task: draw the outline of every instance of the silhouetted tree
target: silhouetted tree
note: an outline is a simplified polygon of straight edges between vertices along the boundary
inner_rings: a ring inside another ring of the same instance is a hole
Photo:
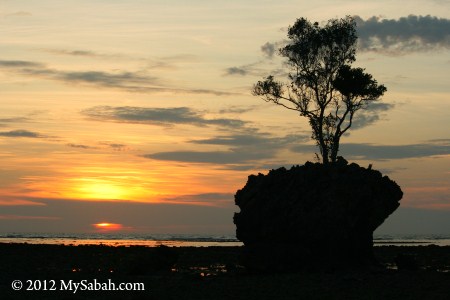
[[[288,33],[289,43],[279,50],[279,54],[287,59],[289,83],[283,83],[275,80],[273,76],[269,76],[262,81],[257,82],[253,88],[253,94],[261,96],[268,102],[272,102],[288,109],[298,111],[301,116],[307,117],[312,128],[312,137],[317,143],[324,164],[336,161],[341,136],[351,127],[355,112],[368,106],[367,104],[378,99],[387,91],[384,85],[378,85],[376,80],[362,68],[352,68],[351,65],[355,60],[357,38],[356,31],[356,24],[352,17],[347,17],[343,19],[331,19],[324,27],[320,27],[318,23],[313,24],[304,18],[298,19],[293,26],[289,27]]]

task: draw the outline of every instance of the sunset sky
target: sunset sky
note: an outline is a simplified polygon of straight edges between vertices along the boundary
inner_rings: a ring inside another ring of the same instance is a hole
[[[310,1],[279,0],[275,1],[157,0],[0,0],[0,232],[106,232],[108,226],[97,224],[110,223],[113,230],[121,232],[233,234],[234,193],[245,185],[248,175],[314,160],[315,148],[307,121],[296,114],[251,95],[252,84],[270,74],[283,74],[283,62],[275,51],[285,42],[287,27],[301,17],[322,23],[332,18],[356,16],[360,46],[355,65],[363,67],[388,89],[383,99],[360,116],[350,134],[342,139],[341,155],[363,166],[371,164],[400,185],[404,193],[400,208],[379,231],[385,233],[450,233],[450,0]]]

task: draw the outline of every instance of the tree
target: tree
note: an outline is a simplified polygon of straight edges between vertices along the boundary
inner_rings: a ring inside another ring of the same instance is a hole
[[[289,84],[275,80],[274,76],[269,76],[262,81],[258,81],[253,88],[253,95],[263,96],[264,100],[299,112],[301,116],[308,118],[312,131],[312,137],[317,143],[324,164],[336,161],[341,137],[347,132],[352,125],[355,113],[361,109],[365,109],[370,102],[378,100],[386,90],[385,86],[381,85],[361,68],[352,68],[352,64],[355,60],[357,39],[356,30],[356,23],[352,17],[347,17],[343,19],[331,19],[324,27],[320,27],[318,23],[313,24],[304,18],[300,18],[288,30],[289,43],[278,51],[281,56],[287,58]]]

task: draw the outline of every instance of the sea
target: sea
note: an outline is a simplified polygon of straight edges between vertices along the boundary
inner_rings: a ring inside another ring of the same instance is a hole
[[[119,234],[86,233],[0,233],[0,243],[16,243],[73,245],[73,246],[84,245],[126,246],[124,247],[137,246],[157,247],[162,245],[172,247],[203,247],[220,246],[227,247],[244,245],[233,235],[216,235],[194,234],[139,234],[135,233]],[[374,235],[374,246],[387,246],[391,245],[398,246],[427,246],[431,245],[444,246],[450,246],[450,235],[440,235],[399,234],[395,235]]]

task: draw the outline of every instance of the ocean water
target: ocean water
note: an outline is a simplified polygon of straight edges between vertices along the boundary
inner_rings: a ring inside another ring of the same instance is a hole
[[[398,234],[394,235],[374,235],[374,245],[377,246],[389,245],[402,246],[426,246],[430,245],[445,246],[450,246],[450,235],[438,234]]]
[[[0,233],[0,243],[18,243],[41,244],[85,245],[96,245],[121,246],[143,246],[154,247],[162,245],[174,247],[187,246],[185,247],[229,246],[240,246],[243,244],[233,236],[221,235],[207,235],[185,234],[112,234],[90,233],[4,233]]]
[[[85,245],[131,246],[136,245],[154,247],[161,245],[176,247],[184,246],[189,247],[228,246],[242,246],[243,244],[233,235],[207,235],[185,234],[111,234],[89,233],[73,234],[75,233],[0,233],[0,243],[18,243],[41,244]],[[374,235],[374,246],[381,246],[392,245],[399,246],[426,246],[430,245],[445,246],[450,246],[450,235],[427,235],[406,234],[402,235]]]

